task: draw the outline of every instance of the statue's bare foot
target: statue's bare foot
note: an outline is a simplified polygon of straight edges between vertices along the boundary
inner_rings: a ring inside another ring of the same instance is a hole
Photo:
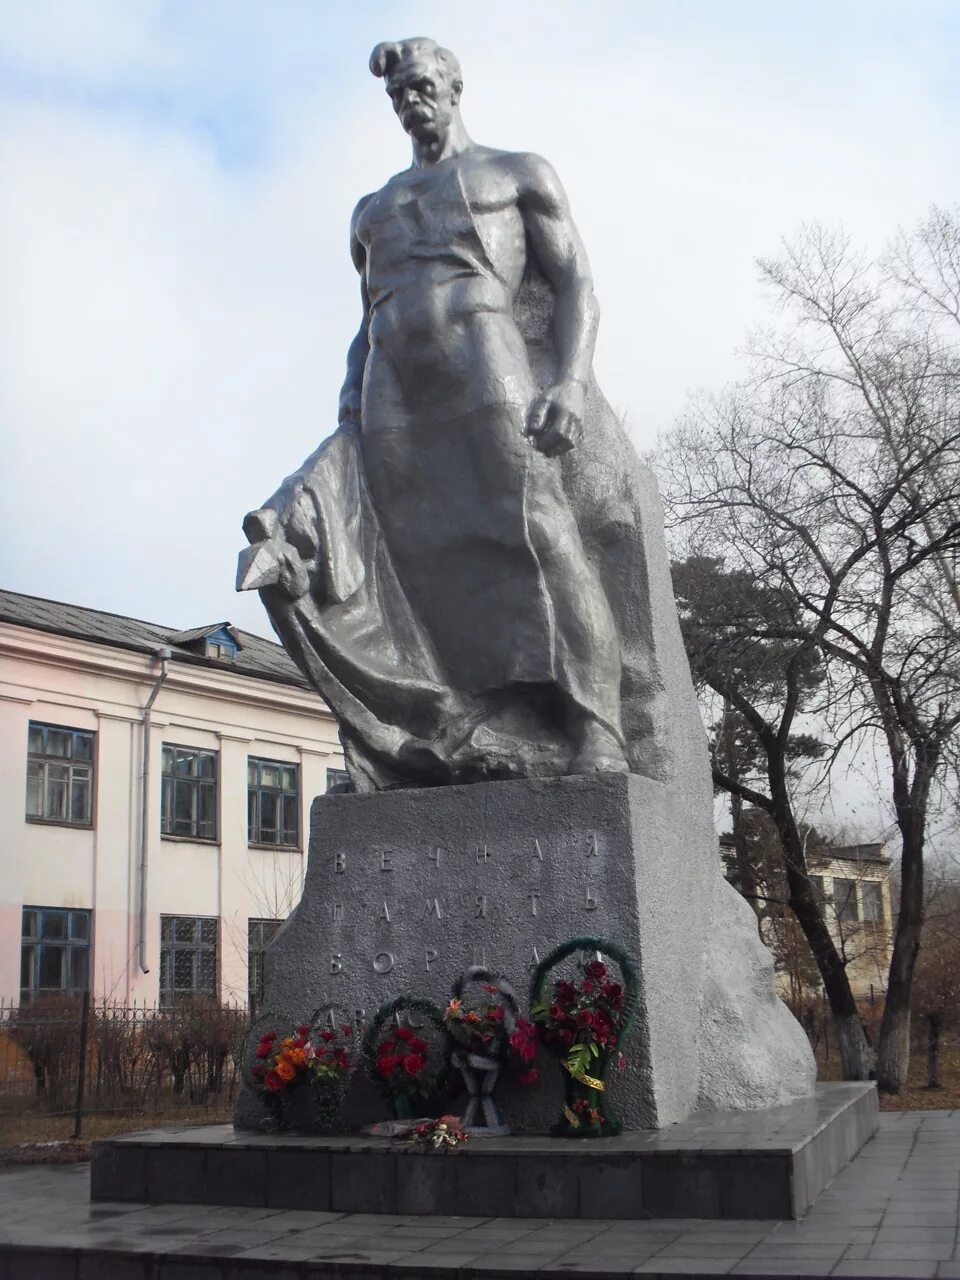
[[[581,774],[597,772],[629,772],[629,766],[623,750],[616,738],[606,727],[592,719],[584,719],[580,731],[578,749],[570,764],[570,774]]]

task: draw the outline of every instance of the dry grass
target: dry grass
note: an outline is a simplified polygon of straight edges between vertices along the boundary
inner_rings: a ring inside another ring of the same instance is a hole
[[[225,1098],[220,1106],[201,1109],[194,1107],[114,1114],[96,1114],[84,1116],[81,1140],[73,1142],[74,1116],[53,1116],[35,1112],[0,1115],[0,1165],[16,1163],[68,1163],[88,1159],[91,1141],[139,1130],[175,1126],[211,1124],[225,1122],[232,1118],[233,1102]]]
[[[922,1044],[913,1046],[908,1086],[897,1095],[880,1093],[880,1106],[882,1111],[923,1110],[947,1110],[960,1109],[960,1048],[944,1048],[941,1054],[940,1069],[941,1088],[933,1090],[926,1088],[927,1073],[925,1048]],[[841,1079],[839,1056],[834,1050],[826,1061],[821,1051],[817,1053],[818,1078],[825,1081]]]

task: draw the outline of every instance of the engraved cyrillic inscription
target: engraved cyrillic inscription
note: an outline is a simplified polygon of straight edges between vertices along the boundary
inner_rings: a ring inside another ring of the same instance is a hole
[[[592,888],[588,886],[586,890],[586,895],[585,910],[596,910],[599,904]]]
[[[425,918],[430,915],[435,915],[437,919],[442,919],[442,914],[438,898],[435,897],[433,900],[427,899],[425,903],[422,918]]]
[[[487,895],[480,894],[476,896],[476,907],[475,918],[486,918],[487,914]]]
[[[425,969],[429,972],[433,963],[435,963],[438,958],[439,954],[438,950],[434,948],[426,948],[425,953]]]
[[[534,842],[533,858],[541,862],[545,861],[539,839],[535,837]]]
[[[331,955],[330,966],[330,973],[333,975],[340,974],[343,970],[342,953],[334,953]]]
[[[374,956],[373,965],[375,972],[382,975],[390,972],[394,966],[396,961],[395,957],[391,952],[383,951]]]
[[[380,911],[377,918],[380,921],[390,922],[391,919],[387,901],[384,900]]]
[[[345,851],[336,851],[334,854],[334,871],[337,873],[344,873],[346,865],[346,855]]]
[[[591,858],[598,857],[598,841],[596,831],[589,834],[586,857]]]
[[[528,894],[532,916],[537,916],[539,904],[541,898],[541,894],[532,892]]]
[[[380,872],[391,872],[394,870],[393,861],[393,851],[386,849],[380,851]]]
[[[331,915],[332,923],[339,923],[343,921],[344,917],[344,904],[338,902],[332,904],[331,911]]]

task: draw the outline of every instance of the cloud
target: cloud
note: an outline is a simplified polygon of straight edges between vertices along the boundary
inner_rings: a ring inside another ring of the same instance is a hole
[[[265,631],[258,601],[231,592],[241,516],[273,490],[332,427],[345,350],[359,319],[357,283],[346,253],[346,228],[354,201],[406,163],[405,142],[365,61],[375,40],[428,31],[459,53],[466,75],[464,117],[478,141],[545,153],[562,175],[592,260],[603,311],[597,370],[642,447],[679,411],[689,388],[718,385],[738,372],[737,346],[765,309],[752,262],[804,219],[844,220],[853,235],[874,247],[933,201],[955,199],[957,110],[948,74],[957,46],[949,6],[918,6],[906,28],[897,5],[839,5],[774,16],[770,5],[488,4],[480,11],[430,3],[356,6],[128,3],[34,2],[6,13],[0,55],[7,71],[0,139],[5,177],[0,210],[5,285],[0,306],[0,408],[6,441],[0,532],[0,579],[13,588],[186,626],[225,617]]]

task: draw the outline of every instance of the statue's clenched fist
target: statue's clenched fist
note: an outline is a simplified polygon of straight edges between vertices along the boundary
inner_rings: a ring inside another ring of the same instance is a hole
[[[524,432],[538,450],[548,457],[558,456],[572,449],[580,440],[582,435],[585,394],[583,384],[571,379],[551,386],[542,392],[534,401],[530,408]]]

